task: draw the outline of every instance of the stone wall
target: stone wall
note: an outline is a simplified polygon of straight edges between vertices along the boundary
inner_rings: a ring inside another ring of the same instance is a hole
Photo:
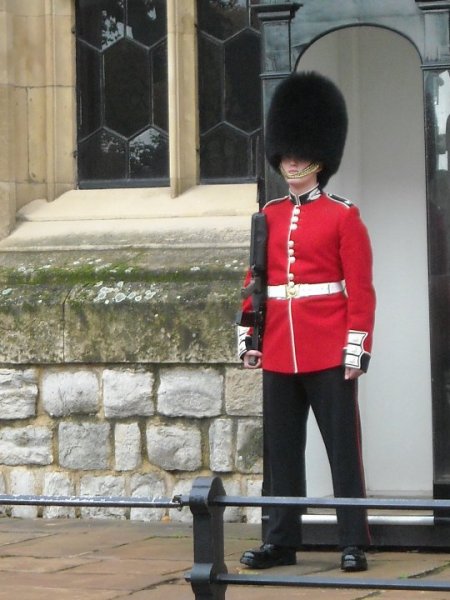
[[[237,366],[197,366],[141,364],[128,366],[102,365],[43,366],[28,368],[1,368],[0,373],[0,412],[2,419],[0,434],[1,492],[15,494],[145,496],[171,496],[176,493],[188,493],[194,476],[212,472],[222,474],[228,494],[252,494],[261,487],[261,424],[260,373],[247,373]],[[12,507],[7,511],[14,516],[110,517],[140,519],[190,519],[189,513],[151,509],[97,508],[58,508]],[[239,509],[228,509],[228,518],[235,520],[245,516]],[[245,517],[253,520],[252,510]]]
[[[243,371],[236,355],[235,317],[247,249],[229,247],[225,249],[179,248],[164,244],[150,250],[3,253],[0,257],[0,492],[15,494],[138,496],[150,497],[189,493],[194,477],[214,473],[222,475],[228,494],[260,494],[262,465],[260,373]],[[0,507],[13,516],[109,517],[139,519],[190,519],[190,512],[112,508]],[[228,520],[258,520],[259,509],[228,509]]]
[[[76,165],[74,155],[76,144],[75,45],[74,36],[70,33],[74,23],[75,2],[71,0],[52,2],[44,0],[0,0],[0,239],[6,236],[14,227],[16,211],[29,202],[38,198],[45,198],[51,200],[74,187]]]

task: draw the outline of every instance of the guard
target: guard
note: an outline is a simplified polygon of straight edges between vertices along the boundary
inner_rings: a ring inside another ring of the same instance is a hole
[[[263,368],[263,400],[264,446],[270,486],[266,492],[273,496],[306,496],[305,453],[307,418],[311,407],[317,421],[327,451],[335,497],[365,497],[365,491],[357,394],[357,380],[368,368],[371,352],[375,305],[375,295],[372,283],[372,255],[369,237],[356,206],[351,202],[324,191],[329,179],[339,168],[344,148],[347,130],[347,115],[345,101],[339,89],[328,79],[314,72],[291,74],[276,88],[267,118],[265,147],[268,161],[285,179],[290,189],[287,196],[269,201],[263,208],[267,226],[265,319],[260,349],[252,346],[252,327],[238,326],[239,352],[245,369]],[[240,562],[254,569],[296,564],[296,552],[302,542],[299,509],[271,507],[268,511],[268,522],[262,547],[244,552]],[[366,511],[360,508],[339,508],[337,512],[339,539],[342,551],[341,568],[345,571],[367,570],[365,551],[370,542]],[[252,313],[251,298],[243,300],[242,314]],[[245,283],[250,282],[250,271]]]

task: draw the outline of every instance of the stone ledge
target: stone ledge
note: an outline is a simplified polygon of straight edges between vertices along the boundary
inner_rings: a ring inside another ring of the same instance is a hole
[[[130,283],[110,287],[97,285],[91,286],[76,286],[65,303],[65,351],[64,360],[68,362],[162,362],[166,363],[197,362],[219,363],[236,361],[234,343],[235,338],[234,317],[239,300],[235,283],[222,282]]]
[[[222,281],[213,282],[120,282],[88,284],[79,284],[72,287],[45,285],[22,285],[0,289],[0,329],[2,333],[2,343],[0,349],[0,361],[7,364],[78,363],[107,363],[162,362],[166,363],[197,362],[219,363],[236,362],[234,317],[239,301],[237,281]]]
[[[147,219],[205,217],[224,217],[247,216],[257,209],[256,198],[257,192],[255,183],[235,184],[198,185],[189,189],[175,199],[171,197],[170,187],[156,188],[132,188],[76,189],[66,192],[51,202],[36,199],[20,209],[17,216],[18,220],[34,222],[78,221]]]
[[[52,243],[51,249],[31,244],[14,253],[6,240],[0,246],[0,329],[3,335],[0,350],[0,361],[6,364],[101,363],[236,363],[234,318],[240,303],[239,291],[248,262],[249,220],[245,219],[247,226],[238,225],[236,219],[227,220],[227,229],[218,221],[210,222],[205,230],[195,218],[191,223],[192,227],[183,230],[176,227],[155,231],[151,241],[139,246],[141,239],[121,230],[121,247],[93,246],[89,248],[73,248],[70,240],[78,235],[76,230],[60,249],[55,246],[62,238],[40,238],[40,244]]]

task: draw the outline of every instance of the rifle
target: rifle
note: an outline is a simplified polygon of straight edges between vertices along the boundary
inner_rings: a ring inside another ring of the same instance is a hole
[[[247,286],[241,289],[241,297],[245,299],[252,296],[252,311],[239,311],[236,318],[237,324],[246,327],[252,327],[253,331],[250,348],[247,349],[260,350],[261,348],[264,323],[266,294],[267,247],[267,227],[266,218],[263,213],[256,213],[252,215],[251,228],[250,259],[251,280]],[[256,364],[256,359],[250,359],[250,364]]]

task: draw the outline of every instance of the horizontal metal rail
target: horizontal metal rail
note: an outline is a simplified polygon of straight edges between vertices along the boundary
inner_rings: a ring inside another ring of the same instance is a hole
[[[81,496],[65,496],[21,495],[12,495],[0,494],[0,505],[20,505],[43,506],[95,507],[152,508],[175,508],[180,509],[189,503],[183,504],[180,496],[176,496],[171,499],[164,497],[145,498],[143,497],[125,497]]]
[[[391,510],[423,510],[450,509],[450,500],[430,499],[410,499],[388,498],[319,498],[297,497],[276,497],[272,496],[254,497],[230,496],[220,495],[211,500],[211,506],[257,507],[298,507],[321,508],[354,507]]]
[[[345,577],[326,577],[288,576],[248,575],[219,574],[215,577],[214,581],[223,585],[234,584],[249,586],[259,585],[288,587],[329,588],[368,589],[398,590],[421,591],[432,591],[437,592],[450,591],[450,582],[441,581],[421,581],[410,579],[389,580],[387,579],[356,579]]]

